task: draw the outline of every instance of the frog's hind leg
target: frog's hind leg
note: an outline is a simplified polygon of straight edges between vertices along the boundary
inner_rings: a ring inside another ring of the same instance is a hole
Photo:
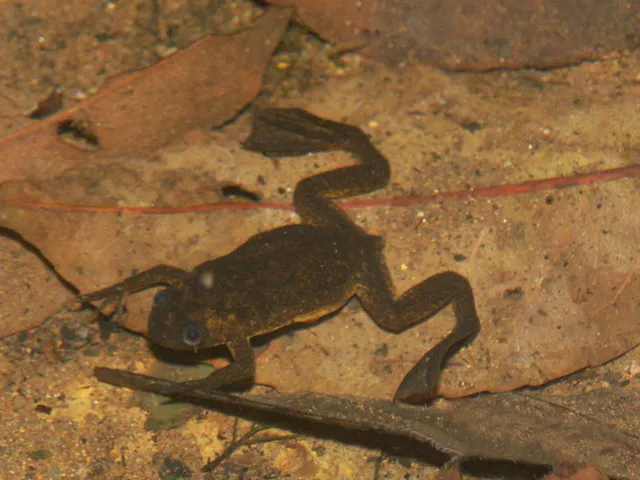
[[[336,228],[344,227],[356,228],[345,213],[331,199],[364,194],[383,188],[388,184],[390,177],[390,168],[387,160],[371,143],[366,134],[357,127],[320,118],[303,110],[295,109],[263,109],[256,112],[254,119],[253,131],[244,144],[245,148],[273,157],[298,156],[312,153],[342,150],[349,152],[358,158],[360,164],[326,172],[304,179],[297,184],[294,196],[294,206],[303,223]]]
[[[403,379],[395,395],[395,400],[410,403],[424,403],[430,401],[435,395],[442,367],[445,361],[465,344],[473,340],[480,330],[480,324],[476,311],[472,289],[467,279],[457,273],[449,271],[440,273],[426,279],[395,299],[388,271],[381,260],[376,260],[367,273],[368,282],[357,289],[357,294],[363,306],[379,326],[388,331],[399,333],[417,324],[427,320],[451,303],[455,314],[456,323],[452,331],[439,343],[425,354],[421,359]]]
[[[252,132],[244,143],[244,147],[248,150],[259,152],[270,157],[288,157],[299,156],[312,153],[340,150],[347,150],[349,145],[357,136],[364,135],[359,128],[353,126],[324,119],[298,108],[279,109],[274,107],[266,109],[257,109],[254,115]]]

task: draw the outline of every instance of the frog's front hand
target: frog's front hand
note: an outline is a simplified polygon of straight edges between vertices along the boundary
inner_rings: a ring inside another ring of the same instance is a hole
[[[86,294],[80,295],[75,299],[70,301],[66,306],[67,309],[71,311],[78,311],[86,308],[87,304],[100,300],[105,300],[98,308],[101,312],[104,307],[111,303],[116,302],[121,303],[124,296],[124,290],[111,292],[109,288]]]
[[[183,394],[196,390],[203,393],[212,392],[222,387],[241,385],[248,385],[252,384],[255,377],[255,357],[248,338],[237,338],[227,344],[234,360],[232,363],[220,369],[215,371],[205,378],[173,384],[162,391],[158,392],[169,396]]]
[[[116,301],[120,301],[126,295],[126,290],[120,286],[116,287],[111,287],[86,294],[82,295],[77,300],[83,304],[92,303],[100,300],[104,300],[103,304],[107,304]]]
[[[105,289],[81,296],[77,301],[81,308],[89,303],[100,300],[104,300],[97,306],[97,311],[107,316],[110,316],[112,321],[121,326],[124,326],[125,312],[126,291],[123,288],[112,292],[111,289]],[[116,305],[114,310],[109,313],[105,313],[105,309],[112,304]]]

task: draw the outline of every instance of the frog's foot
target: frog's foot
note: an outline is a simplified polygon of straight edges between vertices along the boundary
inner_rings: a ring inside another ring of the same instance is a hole
[[[249,137],[244,143],[244,149],[259,152],[269,157],[300,156],[310,153],[349,149],[349,145],[356,140],[361,140],[364,135],[362,131],[356,127],[318,117],[301,109],[295,108],[279,109],[271,108],[257,110],[254,116],[253,128]]]
[[[434,401],[437,397],[436,390],[435,388],[420,390],[413,390],[406,388],[398,388],[394,397],[394,402],[398,402],[416,405],[427,405]]]
[[[394,396],[394,401],[412,404],[428,404],[436,398],[437,394],[437,389],[441,366],[441,362],[434,358],[429,358],[428,352],[423,361],[419,362],[403,379]]]

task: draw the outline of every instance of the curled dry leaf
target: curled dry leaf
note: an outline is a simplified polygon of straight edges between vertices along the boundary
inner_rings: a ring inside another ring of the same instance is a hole
[[[73,108],[22,129],[0,140],[0,184],[25,178],[46,178],[55,176],[74,166],[100,159],[124,156],[148,156],[160,147],[197,127],[207,128],[224,123],[235,116],[241,109],[253,100],[260,90],[264,71],[288,24],[291,14],[290,9],[271,9],[249,29],[227,36],[211,35],[151,67],[135,72],[124,74],[110,80],[97,95]]]

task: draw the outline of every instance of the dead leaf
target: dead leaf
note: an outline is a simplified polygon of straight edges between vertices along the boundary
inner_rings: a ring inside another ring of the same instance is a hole
[[[177,397],[183,400],[197,399],[198,404],[214,409],[229,407],[243,416],[258,412],[273,413],[299,428],[308,422],[322,426],[324,431],[343,429],[376,435],[378,443],[385,444],[384,438],[397,446],[400,439],[413,439],[421,444],[417,449],[424,458],[438,459],[437,451],[454,461],[448,465],[455,468],[458,459],[461,468],[472,467],[482,470],[481,464],[502,463],[500,473],[508,473],[508,464],[536,467],[531,473],[556,464],[567,464],[567,460],[596,465],[610,476],[638,478],[637,435],[581,414],[580,410],[589,409],[589,403],[583,400],[578,410],[567,409],[548,401],[516,394],[486,395],[454,402],[443,402],[429,407],[408,405],[391,401],[351,396],[334,396],[307,391],[287,395],[276,390],[261,394],[230,395],[226,393],[196,389]],[[94,372],[100,380],[115,385],[148,392],[161,392],[174,382],[115,369],[99,368]],[[596,468],[565,468],[556,470],[568,475],[561,478],[579,480],[599,480]]]
[[[597,0],[569,3],[562,0],[548,0],[530,3],[477,2],[473,0],[458,0],[443,2],[423,2],[412,0],[380,0],[355,2],[351,0],[337,0],[321,2],[314,0],[271,0],[274,5],[295,6],[300,20],[320,36],[336,44],[339,49],[351,49],[367,42],[366,55],[399,64],[409,58],[452,70],[486,70],[530,67],[539,68],[557,67],[605,57],[611,52],[632,49],[640,42],[638,24],[640,16],[640,4],[621,0],[603,3]]]
[[[227,36],[210,36],[151,67],[135,72],[124,74],[110,80],[97,95],[71,109],[31,125],[0,139],[0,184],[25,178],[49,178],[77,165],[120,156],[149,156],[160,147],[197,127],[208,128],[224,123],[235,116],[241,109],[253,100],[260,90],[264,71],[289,22],[291,11],[287,9],[271,9],[249,29]]]
[[[71,299],[72,295],[55,277],[35,254],[27,250],[17,241],[6,236],[0,227],[0,296],[2,300],[0,308],[0,330],[3,337],[31,328],[40,324],[54,313],[60,309],[60,303]]]
[[[269,3],[284,7],[295,7],[297,19],[307,26],[322,38],[337,45],[338,49],[345,50],[362,47],[367,43],[367,35],[370,24],[375,19],[374,15],[380,3],[379,1],[356,2],[348,0],[332,0],[328,1],[306,0],[270,0]]]
[[[349,211],[368,232],[385,236],[387,261],[399,294],[434,273],[453,269],[467,276],[474,287],[482,326],[481,335],[447,366],[440,391],[450,397],[540,384],[620,355],[640,342],[638,296],[640,277],[637,272],[639,223],[633,204],[638,195],[637,177],[607,183],[513,196],[518,189],[503,189],[504,197],[458,199],[391,209],[383,205]],[[365,127],[392,163],[393,181],[389,189],[372,194],[367,200],[429,196],[434,191],[465,190],[632,165],[638,161],[636,90],[634,62],[626,68],[591,65],[553,72],[475,75],[447,75],[424,67],[370,70],[359,77],[331,82],[307,96],[314,100],[302,105],[317,113],[355,123]],[[187,269],[231,251],[256,232],[298,221],[293,213],[277,210],[219,210],[188,207],[218,202],[217,185],[234,184],[259,194],[263,201],[290,207],[291,191],[300,178],[353,161],[347,155],[328,155],[281,160],[279,168],[263,157],[243,151],[239,143],[249,132],[245,116],[235,125],[185,145],[159,151],[151,165],[126,159],[95,162],[46,182],[16,182],[0,190],[3,222],[42,249],[55,266],[83,292],[102,287],[155,264],[166,263]],[[355,303],[332,318],[290,336],[282,335],[271,342],[272,351],[260,357],[257,379],[287,392],[307,387],[312,377],[314,389],[332,394],[357,393],[364,396],[390,398],[408,369],[451,328],[451,309],[399,336],[382,332]],[[144,311],[130,311],[127,326],[141,332],[146,328],[148,305]],[[144,212],[144,207],[177,207],[173,214]],[[127,304],[132,309],[151,293],[131,296]],[[9,202],[24,198],[33,202],[30,208]],[[597,102],[590,94],[597,87]]]

